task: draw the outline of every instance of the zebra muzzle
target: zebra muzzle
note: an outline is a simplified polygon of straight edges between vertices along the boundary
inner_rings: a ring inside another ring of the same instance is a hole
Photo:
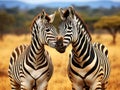
[[[63,53],[65,52],[66,48],[67,47],[63,45],[63,38],[62,37],[58,37],[57,39],[56,46],[55,47],[58,52]]]

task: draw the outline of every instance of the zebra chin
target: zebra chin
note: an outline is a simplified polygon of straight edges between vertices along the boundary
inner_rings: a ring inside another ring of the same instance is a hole
[[[64,53],[66,49],[66,46],[58,47],[57,45],[56,50],[60,53]]]

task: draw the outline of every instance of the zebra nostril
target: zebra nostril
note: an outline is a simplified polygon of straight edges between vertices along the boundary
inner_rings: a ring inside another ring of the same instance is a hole
[[[63,41],[61,42],[62,41],[57,41],[56,43],[56,47],[55,47],[58,52],[63,53],[65,52],[66,48],[66,46],[64,46]]]
[[[63,41],[59,40],[56,42],[57,47],[58,46],[59,47],[63,46]]]
[[[58,35],[56,44],[58,47],[63,46],[63,37],[59,36]]]

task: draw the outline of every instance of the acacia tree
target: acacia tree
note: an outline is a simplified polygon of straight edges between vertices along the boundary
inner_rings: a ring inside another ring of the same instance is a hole
[[[115,44],[116,42],[116,36],[118,31],[120,31],[120,16],[104,16],[106,17],[102,17],[99,21],[94,24],[94,28],[99,29],[104,29],[108,31],[112,36],[113,38],[112,43]]]
[[[2,11],[1,13],[0,11],[0,38],[2,41],[3,35],[3,33],[6,28],[8,28],[8,26],[13,24],[14,22],[14,17],[12,15],[5,13],[7,12]]]

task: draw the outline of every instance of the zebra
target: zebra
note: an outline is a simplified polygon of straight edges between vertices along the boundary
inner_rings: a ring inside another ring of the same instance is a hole
[[[56,28],[51,24],[53,21],[56,13],[49,15],[43,10],[42,12],[35,17],[31,25],[31,32],[32,36],[30,45],[24,45],[24,44],[19,46],[13,51],[11,55],[10,60],[9,66],[8,73],[10,79],[11,87],[12,90],[47,90],[48,82],[50,79],[53,73],[53,66],[50,55],[49,55],[48,51],[45,50],[44,45],[47,45],[54,48],[55,46],[57,33]]]
[[[72,48],[71,52],[69,56],[68,70],[68,76],[72,84],[72,90],[104,90],[110,74],[110,64],[108,58],[108,50],[103,44],[97,43],[92,44],[92,39],[87,27],[85,23],[77,13],[74,9],[73,7],[70,7],[66,9],[59,8],[59,11],[62,21],[59,25],[59,34],[57,38],[56,47],[55,47],[58,52],[63,53],[64,53],[68,45],[69,47],[70,43],[72,44]]]

